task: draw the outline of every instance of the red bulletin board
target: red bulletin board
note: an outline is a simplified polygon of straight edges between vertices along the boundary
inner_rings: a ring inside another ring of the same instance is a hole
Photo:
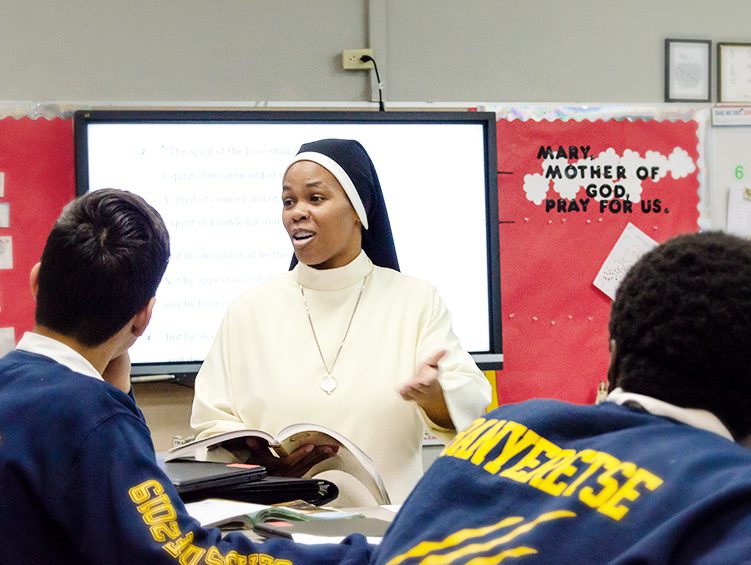
[[[64,205],[75,196],[73,126],[71,119],[19,118],[7,117],[0,120],[0,170],[3,174],[4,188],[0,203],[7,203],[9,212],[9,225],[0,229],[0,236],[10,236],[12,241],[12,269],[0,269],[0,328],[14,328],[15,341],[34,326],[34,304],[29,285],[29,273],[34,264],[39,260],[49,231]]]
[[[608,321],[611,299],[592,284],[600,268],[629,221],[659,243],[679,233],[698,231],[699,212],[699,142],[696,121],[638,120],[527,120],[499,118],[497,123],[500,239],[504,369],[496,373],[498,394],[501,404],[537,397],[548,397],[580,403],[594,403],[598,383],[605,380],[608,362]]]

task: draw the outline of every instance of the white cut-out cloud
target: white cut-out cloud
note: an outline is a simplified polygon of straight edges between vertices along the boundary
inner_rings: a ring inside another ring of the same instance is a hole
[[[695,164],[686,151],[679,147],[675,147],[668,158],[670,172],[674,179],[683,178],[694,172],[697,169]]]
[[[528,174],[524,176],[524,189],[527,199],[539,205],[548,197],[548,192],[551,188],[558,195],[552,197],[573,200],[591,184],[599,186],[603,184],[613,185],[618,184],[624,187],[626,193],[622,198],[626,198],[635,203],[640,201],[643,189],[641,180],[637,175],[637,170],[641,171],[643,178],[650,178],[655,184],[670,173],[674,179],[683,178],[696,171],[696,165],[687,152],[680,147],[675,147],[668,157],[656,151],[647,151],[643,157],[637,152],[626,148],[621,156],[612,148],[606,149],[593,158],[570,162],[562,158],[547,158],[541,161],[542,173]],[[557,169],[561,174],[560,178],[545,178],[546,172]],[[593,198],[597,200],[608,200],[614,197],[613,193],[604,195],[599,192]],[[618,167],[625,172],[625,178],[618,178]],[[652,171],[656,171],[655,177],[651,179]],[[609,174],[605,172],[608,166]],[[593,171],[600,171],[599,175]]]
[[[526,198],[539,206],[545,198],[549,187],[549,180],[545,178],[543,174],[527,174],[524,178],[524,190],[526,194]]]

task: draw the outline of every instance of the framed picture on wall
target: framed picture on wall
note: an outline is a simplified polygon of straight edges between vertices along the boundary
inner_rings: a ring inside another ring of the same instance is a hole
[[[751,103],[751,43],[732,43],[722,42],[717,44],[718,78],[718,101],[747,104]]]
[[[665,102],[711,102],[711,41],[707,40],[675,39],[665,39]]]

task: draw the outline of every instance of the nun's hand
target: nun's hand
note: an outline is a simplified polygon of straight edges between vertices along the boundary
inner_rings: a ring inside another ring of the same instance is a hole
[[[269,475],[293,477],[302,477],[315,465],[335,455],[338,450],[338,445],[324,445],[304,444],[289,454],[283,457],[278,457],[270,452],[267,442],[257,438],[247,438],[246,443],[251,453],[246,462],[265,466]]]
[[[443,390],[438,380],[439,372],[438,361],[446,354],[446,350],[440,350],[423,362],[413,378],[400,387],[399,392],[403,399],[416,402],[432,422],[441,427],[449,429],[454,428],[446,403]]]

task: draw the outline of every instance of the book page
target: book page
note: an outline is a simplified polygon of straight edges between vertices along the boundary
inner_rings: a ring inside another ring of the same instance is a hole
[[[199,501],[191,502],[185,504],[189,514],[195,518],[205,527],[222,527],[239,524],[247,528],[264,521],[279,519],[297,521],[345,519],[365,517],[362,513],[351,511],[344,511],[324,506],[317,506],[302,500],[297,500],[282,504],[267,505],[216,498],[210,498]]]
[[[279,436],[280,442],[286,451],[290,452],[304,444],[325,445],[335,445],[340,446],[337,454],[312,467],[305,477],[312,477],[325,471],[334,470],[342,471],[354,477],[366,486],[378,504],[389,504],[390,500],[385,486],[374,462],[368,455],[343,435],[322,426],[311,424],[295,424],[284,429]]]
[[[192,441],[173,448],[164,453],[164,460],[168,461],[180,458],[194,458],[198,460],[206,460],[228,462],[236,462],[228,459],[233,451],[228,444],[232,442],[241,443],[244,438],[257,437],[263,439],[271,446],[278,445],[277,441],[265,431],[253,429],[244,429],[224,433],[204,439]],[[218,457],[210,455],[212,451],[219,451]]]
[[[184,504],[190,515],[198,520],[203,527],[210,527],[219,526],[226,522],[233,521],[240,521],[242,516],[247,515],[252,516],[268,508],[268,506],[259,504],[230,500],[212,498]],[[248,526],[252,526],[252,520],[241,520]]]

